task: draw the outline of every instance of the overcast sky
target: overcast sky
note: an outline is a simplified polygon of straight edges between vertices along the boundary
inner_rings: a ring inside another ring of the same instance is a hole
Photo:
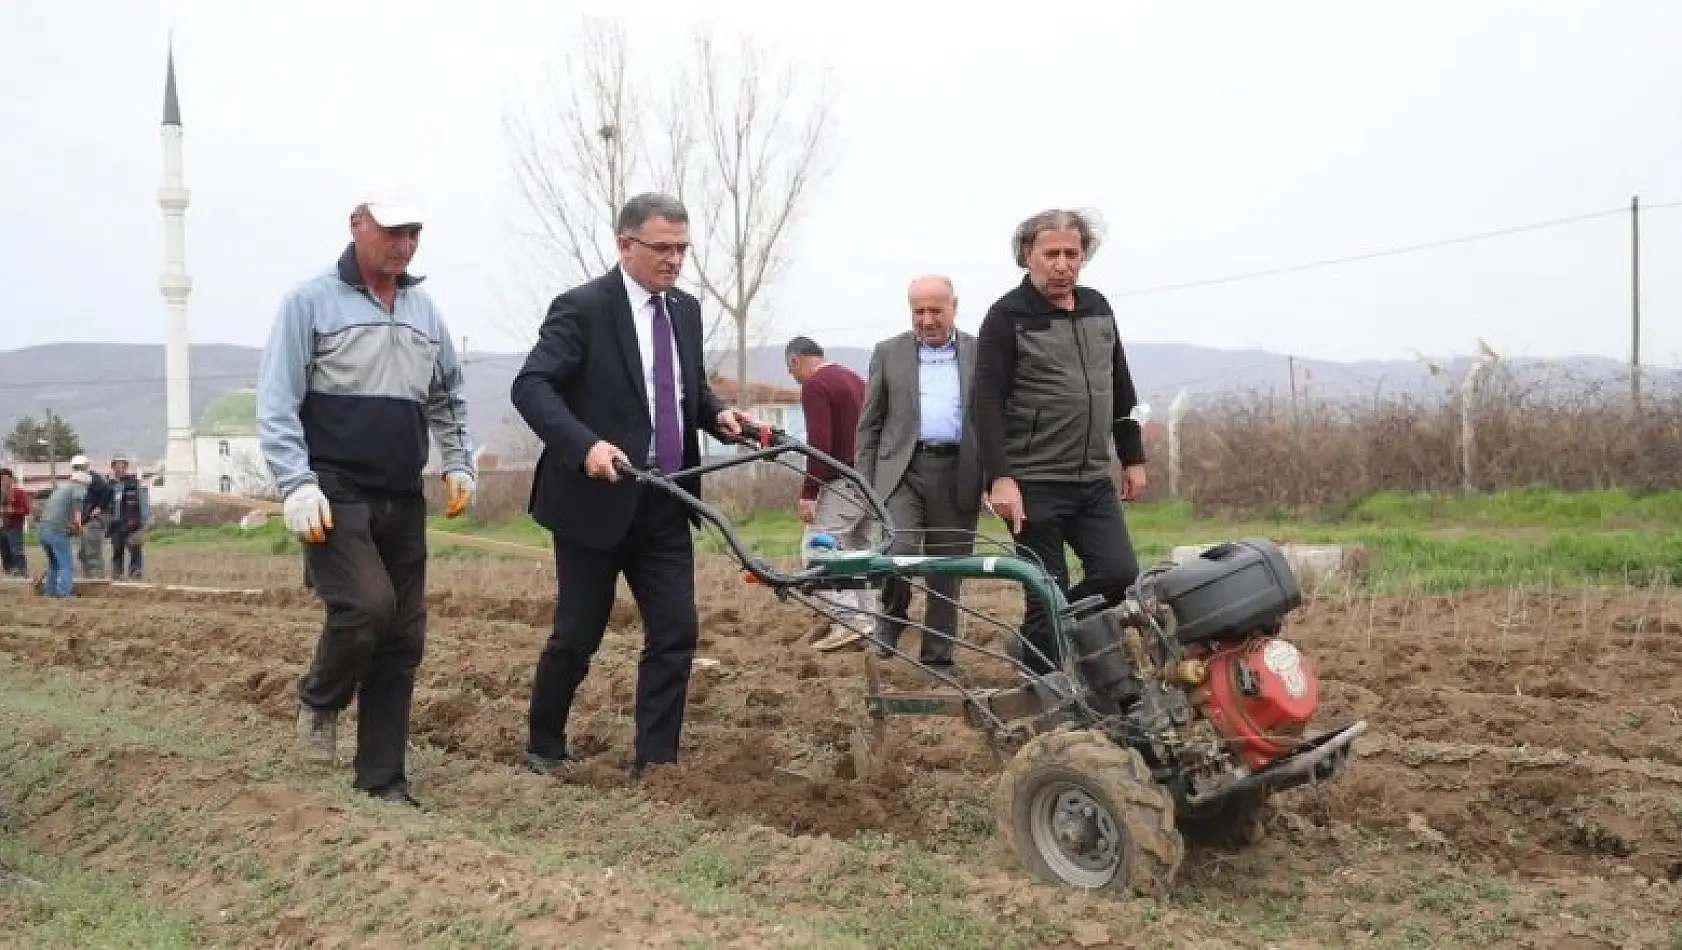
[[[1682,3],[1666,0],[1153,3],[1077,0],[1045,5],[903,0],[842,5],[743,0],[601,3],[428,0],[9,0],[0,10],[0,300],[0,349],[67,340],[161,342],[159,138],[166,32],[173,25],[185,141],[193,341],[260,344],[284,288],[332,262],[346,239],[345,218],[360,182],[395,181],[420,190],[433,210],[417,263],[456,333],[477,349],[515,350],[523,344],[502,328],[542,316],[519,291],[503,113],[565,45],[583,15],[617,7],[646,69],[674,59],[696,17],[751,33],[788,56],[832,67],[840,85],[835,172],[814,195],[790,248],[796,261],[774,292],[775,333],[863,346],[906,326],[904,287],[913,274],[944,270],[958,282],[962,324],[973,329],[990,301],[1019,279],[1006,247],[1011,226],[1042,206],[1093,206],[1106,216],[1110,238],[1084,275],[1116,303],[1126,337],[1349,359],[1471,353],[1478,335],[1510,355],[1629,354],[1629,220],[1623,215],[1425,252],[1197,289],[1128,293],[1625,206],[1682,201],[1682,55]],[[1644,215],[1645,354],[1651,363],[1682,363],[1682,207]]]

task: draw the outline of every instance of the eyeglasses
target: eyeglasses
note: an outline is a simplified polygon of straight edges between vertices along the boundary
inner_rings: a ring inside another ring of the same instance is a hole
[[[629,235],[623,235],[631,242],[651,250],[657,255],[663,257],[673,256],[682,257],[686,255],[690,247],[689,243],[651,243],[643,241]]]

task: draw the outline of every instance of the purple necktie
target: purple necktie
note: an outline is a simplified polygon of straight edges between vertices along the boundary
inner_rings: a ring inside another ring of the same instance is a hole
[[[654,433],[656,464],[661,471],[668,473],[680,470],[683,466],[683,444],[677,394],[675,369],[673,365],[673,332],[662,295],[656,294],[652,297],[654,308],[653,326],[654,372]]]

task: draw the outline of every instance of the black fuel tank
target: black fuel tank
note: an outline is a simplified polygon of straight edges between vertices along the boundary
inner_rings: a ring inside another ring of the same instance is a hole
[[[1177,636],[1181,642],[1194,643],[1222,637],[1236,637],[1276,627],[1288,613],[1302,604],[1302,593],[1296,577],[1278,546],[1268,539],[1247,539],[1219,544],[1153,578],[1158,596],[1173,609],[1177,624]]]

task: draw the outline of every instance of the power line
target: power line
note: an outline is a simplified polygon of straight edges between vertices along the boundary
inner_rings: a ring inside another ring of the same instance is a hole
[[[1279,354],[1260,361],[1229,368],[1219,372],[1173,382],[1154,384],[1151,388],[1159,392],[1193,386],[1202,383],[1228,379],[1255,370],[1269,367],[1286,362],[1293,358],[1291,354]]]
[[[1106,294],[1110,297],[1130,297],[1160,294],[1227,284],[1419,252],[1451,246],[1471,243],[1630,213],[1628,207],[1618,207],[1426,242],[1393,247],[1357,254],[1276,267],[1213,278],[1143,287]],[[1682,201],[1642,206],[1644,211],[1682,207]]]

